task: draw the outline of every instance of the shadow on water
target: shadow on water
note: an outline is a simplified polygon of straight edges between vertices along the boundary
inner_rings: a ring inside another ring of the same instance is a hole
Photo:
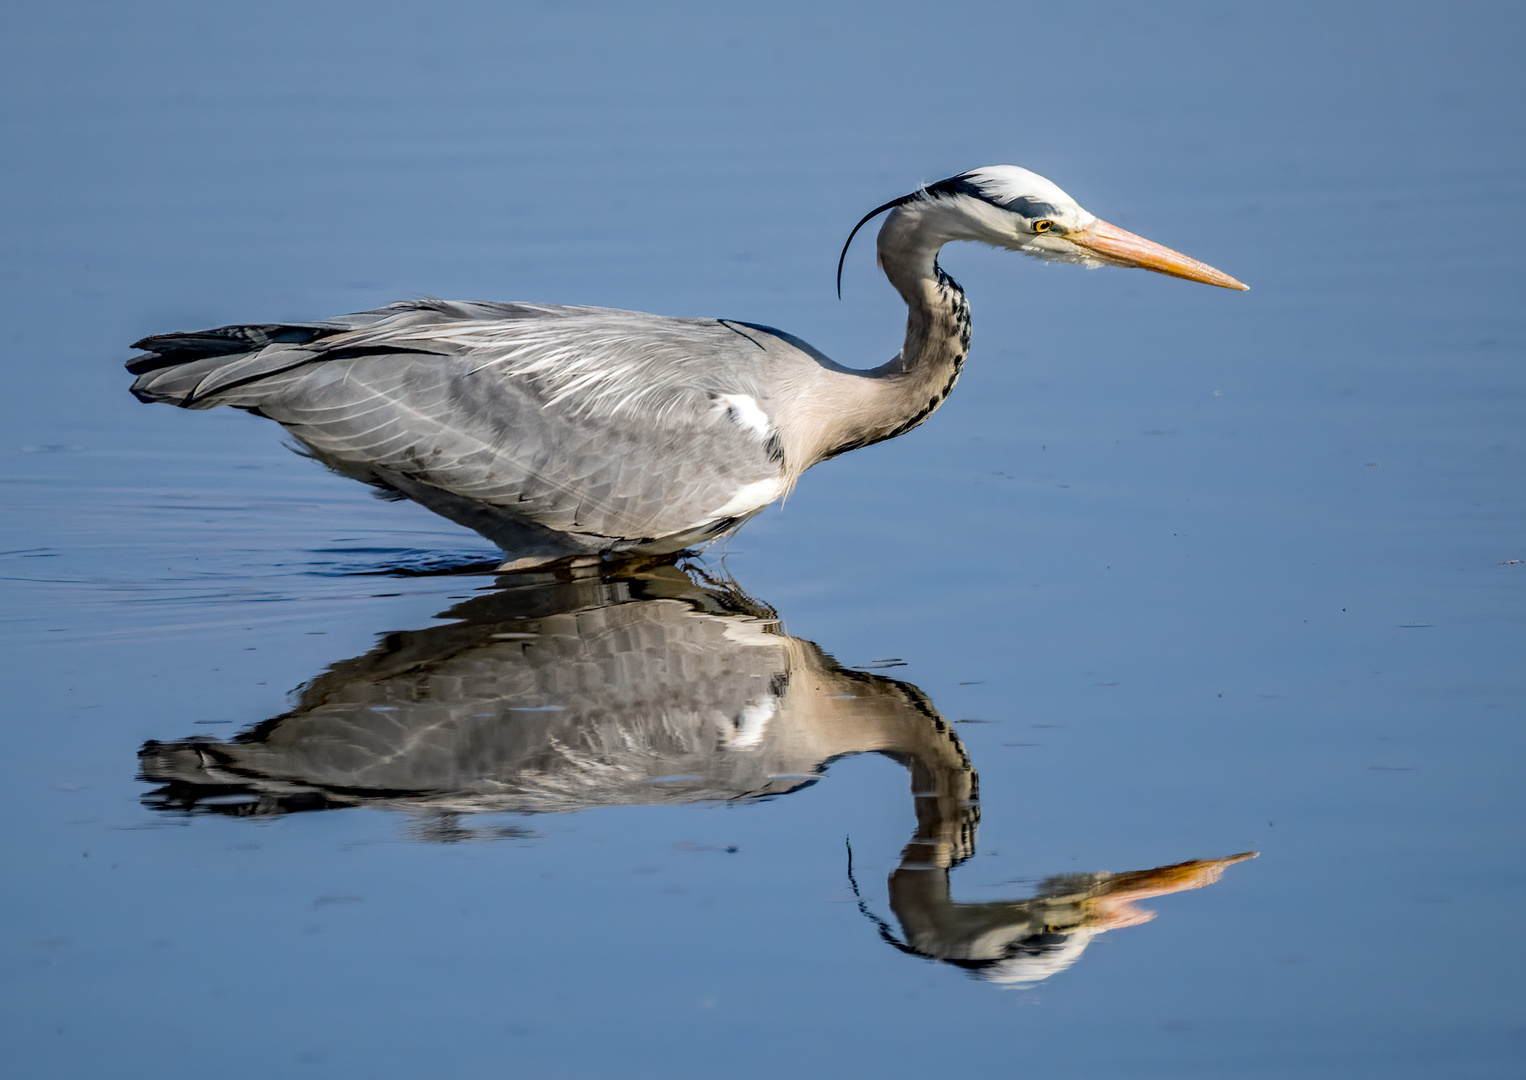
[[[394,547],[357,547],[314,548],[314,557],[307,572],[316,576],[342,578],[372,576],[405,577],[427,577],[493,573],[504,562],[501,552],[485,556],[478,552],[443,552],[433,549]]]
[[[949,871],[974,854],[979,811],[977,772],[955,730],[916,686],[886,676],[842,667],[813,643],[787,635],[772,609],[702,570],[668,565],[624,577],[520,575],[443,613],[444,625],[386,634],[369,653],[331,666],[302,690],[294,708],[226,741],[200,737],[144,744],[140,779],[160,786],[145,796],[146,805],[166,813],[259,817],[360,806],[406,811],[417,839],[446,842],[531,836],[524,826],[473,826],[470,815],[567,813],[595,807],[757,801],[809,787],[837,757],[872,751],[907,768],[917,825],[889,881],[889,901],[901,935],[859,901],[886,941],[908,953],[950,962],[994,983],[1028,986],[1070,966],[1097,933],[1151,919],[1134,901],[1207,885],[1251,853],[1127,873],[1068,874],[1048,878],[1029,899],[965,904],[952,900]]]

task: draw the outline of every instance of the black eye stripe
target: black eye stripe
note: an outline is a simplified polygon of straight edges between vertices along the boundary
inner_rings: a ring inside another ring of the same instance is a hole
[[[1053,205],[1035,198],[1024,196],[1011,200],[1004,204],[1004,208],[1020,214],[1030,220],[1051,217],[1057,215],[1057,210]]]
[[[952,195],[962,195],[988,202],[992,202],[978,186],[961,176],[956,176],[928,186],[926,190],[931,194]]]
[[[1057,210],[1053,205],[1033,196],[1021,196],[1002,203],[988,195],[977,185],[968,180],[964,174],[928,186],[926,190],[931,194],[946,195],[965,195],[1017,213],[1031,220],[1057,216]]]

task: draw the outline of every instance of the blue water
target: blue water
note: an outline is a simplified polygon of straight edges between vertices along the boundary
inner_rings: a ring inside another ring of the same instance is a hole
[[[3,1036],[9,1072],[29,1077],[922,1075],[1517,1077],[1526,1058],[1522,984],[1523,518],[1522,15],[1514,5],[777,4],[746,11],[699,5],[60,2],[0,16],[4,515]],[[930,423],[903,438],[831,461],[680,580],[563,592],[494,579],[482,541],[411,504],[387,504],[288,452],[265,420],[139,406],[119,365],[142,334],[236,322],[316,318],[419,295],[595,304],[771,323],[855,367],[880,363],[898,348],[903,315],[864,244],[850,256],[841,304],[831,288],[838,246],[861,213],[928,180],[1003,161],[1047,174],[1096,214],[1215,265],[1253,286],[1241,295],[1132,271],[1084,272],[957,245],[943,259],[974,305],[974,351],[958,390]],[[489,736],[541,731],[542,747],[610,729],[646,763],[618,798],[580,772],[555,773],[583,793],[553,806],[515,788],[525,770],[462,750],[456,774],[497,794],[466,799],[317,777],[301,688],[315,679],[367,715],[406,726],[417,703],[465,702]],[[640,661],[581,703],[463,685],[461,670],[552,678],[602,647],[598,619],[646,618],[707,636],[692,662],[767,682],[785,638],[825,692],[786,700],[747,753],[779,753],[773,778],[725,776],[632,724],[637,684],[755,705],[718,676]],[[915,937],[923,914],[1028,927],[1060,874],[1081,894],[1042,955],[1071,950],[1047,977],[1002,980]],[[1100,931],[1116,876],[1252,851],[1213,884],[1137,902],[1157,919]],[[821,759],[782,737],[819,738],[863,695],[880,725],[945,747],[930,781],[861,732]],[[196,787],[151,754],[285,748]],[[505,646],[574,621],[562,655]],[[387,667],[401,647],[418,649],[417,668]]]

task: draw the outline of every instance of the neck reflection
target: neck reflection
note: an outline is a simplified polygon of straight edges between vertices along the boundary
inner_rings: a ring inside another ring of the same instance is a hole
[[[362,805],[407,811],[419,838],[445,842],[525,834],[521,827],[467,825],[471,815],[565,813],[594,807],[758,800],[807,787],[839,756],[882,753],[908,769],[918,826],[889,882],[890,904],[905,940],[881,930],[900,949],[962,966],[991,981],[1026,986],[1070,965],[1096,932],[1148,919],[1131,901],[1210,883],[1239,856],[1127,874],[1069,875],[1046,880],[1035,897],[1011,902],[960,904],[950,897],[949,870],[973,854],[979,813],[977,775],[958,736],[921,691],[907,682],[842,667],[812,643],[786,635],[774,610],[699,570],[668,566],[620,578],[525,576],[443,612],[445,624],[385,635],[369,653],[335,664],[302,689],[293,709],[227,741],[203,738],[147,743],[139,753],[143,780],[159,785],[144,801],[161,812],[259,817]]]

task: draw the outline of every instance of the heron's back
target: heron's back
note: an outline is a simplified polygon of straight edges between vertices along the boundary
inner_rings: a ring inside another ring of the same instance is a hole
[[[326,465],[362,480],[401,492],[486,534],[503,546],[565,548],[560,554],[636,548],[672,550],[725,532],[783,492],[787,473],[774,413],[774,393],[799,381],[790,372],[817,362],[775,335],[726,321],[677,319],[601,308],[450,302],[429,299],[315,323],[238,326],[146,338],[137,345],[153,352],[130,363],[137,397],[197,409],[227,404],[277,420]]]

